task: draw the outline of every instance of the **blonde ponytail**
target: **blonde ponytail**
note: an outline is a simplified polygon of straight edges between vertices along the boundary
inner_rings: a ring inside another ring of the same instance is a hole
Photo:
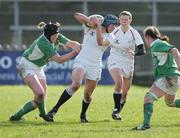
[[[45,27],[46,23],[44,22],[40,22],[37,26],[38,29],[43,29]]]
[[[59,22],[57,22],[54,24],[58,27],[60,27],[61,26]]]

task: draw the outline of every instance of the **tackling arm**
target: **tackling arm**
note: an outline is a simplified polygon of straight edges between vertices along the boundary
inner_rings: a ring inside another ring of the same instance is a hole
[[[55,55],[50,59],[58,63],[62,63],[70,59],[76,55],[78,53],[74,50],[66,54],[61,56],[58,54]]]
[[[66,47],[74,49],[78,54],[81,49],[81,44],[79,42],[70,40],[66,43]]]
[[[176,63],[178,67],[179,72],[180,70],[180,54],[178,49],[176,48],[172,48],[170,51],[175,59]]]

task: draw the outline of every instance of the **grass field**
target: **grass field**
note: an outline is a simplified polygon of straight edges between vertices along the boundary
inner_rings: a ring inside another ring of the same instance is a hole
[[[40,118],[38,116],[38,110],[28,114],[24,117],[26,120],[19,122],[13,123],[8,121],[9,116],[22,106],[26,102],[32,98],[32,94],[29,88],[25,86],[0,86],[0,138],[67,138],[180,138],[180,109],[170,108],[166,107],[162,99],[155,103],[154,113],[152,119],[152,129],[145,131],[132,131],[131,128],[141,123],[143,119],[143,100],[144,94],[148,91],[148,87],[132,86],[129,93],[128,101],[122,113],[123,121],[115,121],[111,119],[111,114],[113,106],[112,94],[113,88],[112,86],[98,86],[95,91],[93,95],[93,101],[89,108],[87,113],[90,123],[86,124],[81,124],[79,121],[79,116],[81,109],[81,104],[83,92],[83,87],[63,106],[55,117],[55,123],[49,123],[45,122]],[[54,105],[62,91],[67,87],[63,86],[48,86],[48,90],[47,109],[48,110]],[[178,96],[180,97],[179,91]]]

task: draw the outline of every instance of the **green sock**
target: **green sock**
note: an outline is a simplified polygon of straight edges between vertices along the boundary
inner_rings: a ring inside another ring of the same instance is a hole
[[[180,99],[176,99],[175,102],[175,107],[180,108]]]
[[[46,114],[45,105],[44,101],[40,103],[39,102],[38,108],[41,115],[44,116]]]
[[[143,124],[145,124],[150,125],[150,121],[153,111],[153,104],[151,103],[148,103],[144,104],[144,120]]]
[[[32,103],[32,101],[29,102],[24,105],[22,109],[21,109],[16,113],[13,115],[17,118],[21,118],[22,116],[35,109],[35,108]]]

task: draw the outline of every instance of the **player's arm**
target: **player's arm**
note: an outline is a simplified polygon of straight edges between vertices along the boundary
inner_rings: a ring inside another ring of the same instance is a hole
[[[178,67],[179,72],[180,70],[180,53],[178,49],[176,48],[172,48],[170,51],[175,59],[176,63]]]
[[[97,42],[99,46],[109,46],[114,39],[115,37],[113,33],[109,33],[107,37],[104,38],[102,35],[102,30],[101,25],[98,25],[96,29],[96,36]]]
[[[61,55],[58,54],[58,53],[51,57],[51,61],[52,60],[58,63],[62,63],[70,59],[76,55],[78,53],[74,50],[66,54],[61,56]]]
[[[95,18],[92,19],[92,20],[96,25],[96,36],[97,42],[99,46],[106,46],[110,45],[110,44],[114,39],[115,37],[113,33],[109,33],[107,37],[104,38],[102,34],[102,27],[99,21]]]
[[[77,12],[75,13],[74,14],[74,18],[82,24],[84,24],[89,27],[93,27],[94,26],[92,22],[87,16],[82,13]]]
[[[79,52],[81,48],[81,47],[80,43],[76,41],[73,41],[69,39],[65,36],[61,34],[59,34],[58,37],[58,42],[62,43],[62,44],[68,48],[72,48],[73,49],[77,51],[75,52]]]
[[[69,48],[75,49],[74,50],[78,53],[79,53],[81,49],[81,44],[79,42],[75,41],[69,40],[66,44],[65,46]]]

